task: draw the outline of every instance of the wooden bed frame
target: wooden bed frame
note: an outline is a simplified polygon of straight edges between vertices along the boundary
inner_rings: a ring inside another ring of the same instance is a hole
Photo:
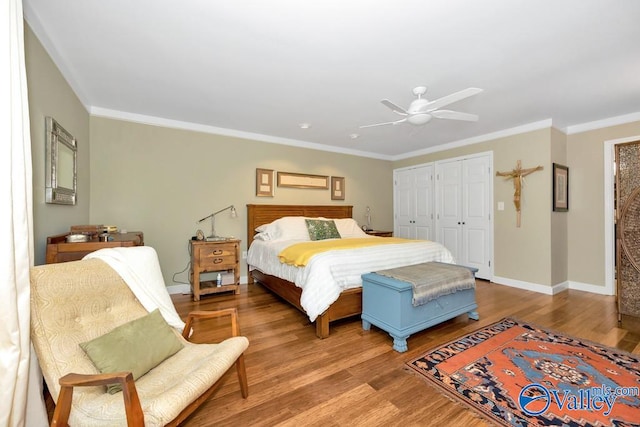
[[[255,228],[261,225],[269,223],[279,218],[287,216],[298,216],[336,218],[352,218],[353,205],[333,205],[329,206],[317,205],[269,205],[247,204],[247,248],[252,244],[255,233]],[[360,315],[362,311],[362,288],[356,288],[343,291],[338,299],[322,314],[316,318],[316,335],[320,338],[325,338],[329,336],[329,323],[336,320],[353,316]],[[248,271],[248,283],[251,284],[256,281],[306,314],[300,303],[301,288],[290,282],[264,273],[258,270]]]

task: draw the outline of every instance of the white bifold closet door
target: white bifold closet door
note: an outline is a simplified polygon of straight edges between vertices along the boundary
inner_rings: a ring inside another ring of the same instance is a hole
[[[491,224],[491,196],[492,182],[491,159],[489,155],[480,156],[435,163],[435,192],[436,200],[435,204],[436,214],[435,222],[436,234],[435,238],[452,252],[458,264],[478,268],[476,277],[490,280],[492,276],[491,271],[491,249],[492,245]]]
[[[409,169],[395,171],[394,185],[395,189],[395,219],[394,236],[403,238],[425,240],[435,240],[434,225],[434,182],[433,178],[434,165],[428,165]]]

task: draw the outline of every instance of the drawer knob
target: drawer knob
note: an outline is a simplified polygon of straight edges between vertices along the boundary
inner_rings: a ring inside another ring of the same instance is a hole
[[[214,264],[218,264],[223,262],[223,259],[221,258],[216,258],[213,260]]]
[[[222,250],[218,249],[217,249],[213,251],[213,254],[216,255],[220,255],[224,252]]]

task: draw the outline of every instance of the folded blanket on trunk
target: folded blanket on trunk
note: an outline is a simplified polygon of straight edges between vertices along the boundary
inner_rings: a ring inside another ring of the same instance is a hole
[[[419,306],[439,297],[462,290],[475,288],[475,277],[471,270],[465,267],[450,264],[434,262],[425,263],[378,271],[375,273],[377,274],[393,278],[413,285],[413,297],[412,302],[413,306]]]

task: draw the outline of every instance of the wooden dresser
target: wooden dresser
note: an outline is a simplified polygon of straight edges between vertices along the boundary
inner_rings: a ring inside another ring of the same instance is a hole
[[[79,242],[67,243],[66,238],[70,233],[63,234],[47,237],[46,260],[47,264],[79,260],[89,253],[103,248],[118,247],[143,246],[144,242],[143,232],[130,232],[126,233],[116,233],[110,234],[109,241],[100,241],[96,239],[85,242]]]
[[[240,273],[239,269],[240,251],[240,240],[236,239],[227,239],[229,240],[211,241],[190,240],[191,264],[190,274],[189,277],[193,293],[194,301],[199,301],[202,294],[203,295],[228,291],[232,291],[236,294],[240,294]],[[233,278],[231,283],[223,282],[222,286],[217,286],[216,280],[201,281],[200,277],[201,273],[219,273],[226,276],[226,274],[233,273]]]

